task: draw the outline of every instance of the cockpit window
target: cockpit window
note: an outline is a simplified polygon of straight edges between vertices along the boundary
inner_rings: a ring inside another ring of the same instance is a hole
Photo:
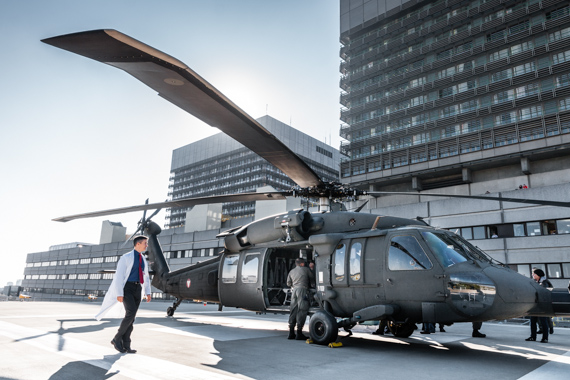
[[[428,245],[438,259],[444,267],[448,267],[458,263],[467,261],[468,260],[476,260],[489,261],[487,256],[469,243],[458,236],[453,234],[449,234],[441,232],[427,232],[425,231],[421,233]]]
[[[388,265],[389,269],[393,271],[408,270],[420,270],[431,269],[433,265],[418,242],[414,236],[404,235],[392,237],[389,250]]]

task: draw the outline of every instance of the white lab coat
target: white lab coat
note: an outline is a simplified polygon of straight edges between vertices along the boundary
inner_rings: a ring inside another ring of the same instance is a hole
[[[109,289],[105,296],[99,312],[95,317],[98,321],[104,317],[115,318],[124,318],[125,312],[122,303],[117,300],[117,296],[123,296],[123,289],[126,283],[134,262],[134,255],[135,249],[125,254],[118,261],[116,272]],[[143,274],[144,282],[142,285],[142,297],[151,294],[151,288],[147,261],[143,255],[141,255],[144,263],[144,270]]]

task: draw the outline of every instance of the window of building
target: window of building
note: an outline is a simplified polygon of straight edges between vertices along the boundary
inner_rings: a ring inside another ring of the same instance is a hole
[[[556,225],[557,233],[560,234],[569,234],[570,232],[570,219],[565,219],[563,220],[558,220],[556,221]]]
[[[542,106],[534,106],[530,107],[524,108],[519,111],[520,113],[520,120],[525,120],[537,117],[540,117],[542,114]]]
[[[509,27],[509,34],[512,35],[526,30],[529,29],[530,21],[528,20],[524,20],[526,21],[523,21],[518,24]]]
[[[505,102],[510,101],[514,99],[514,89],[510,89],[510,90],[501,91],[493,96],[493,103],[496,104]]]
[[[568,27],[563,29],[549,34],[549,42],[552,42],[569,37],[570,37],[570,27]]]
[[[546,13],[546,18],[547,20],[551,20],[566,16],[570,13],[569,12],[570,7],[567,6],[562,8]]]
[[[496,61],[509,56],[509,50],[510,49],[506,48],[498,51],[494,52],[489,55],[489,61],[491,62]]]
[[[510,78],[512,75],[512,70],[513,69],[510,68],[494,73],[491,78],[492,82],[495,82]]]
[[[533,41],[527,41],[519,44],[513,45],[510,48],[511,55],[513,55],[521,53],[525,51],[530,50],[534,47],[534,45]]]
[[[499,40],[505,38],[507,30],[505,29],[488,34],[487,37],[487,42],[491,42]]]
[[[562,87],[569,86],[570,84],[570,74],[566,73],[568,74],[564,74],[555,78],[556,82],[556,87]]]
[[[562,278],[562,273],[561,264],[557,263],[553,264],[547,264],[546,266],[547,270],[546,273],[547,277],[552,279],[557,278]]]

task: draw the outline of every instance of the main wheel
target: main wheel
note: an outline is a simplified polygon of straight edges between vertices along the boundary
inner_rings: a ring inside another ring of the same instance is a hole
[[[396,337],[406,338],[410,336],[414,331],[416,327],[417,326],[413,323],[407,322],[403,323],[389,322],[388,327],[391,333]]]
[[[168,307],[167,310],[167,316],[172,317],[174,313],[175,309],[172,307]]]
[[[310,336],[313,342],[322,345],[327,345],[337,340],[338,334],[338,326],[335,318],[329,313],[325,311],[320,310],[310,317],[310,322],[309,326],[310,332]]]

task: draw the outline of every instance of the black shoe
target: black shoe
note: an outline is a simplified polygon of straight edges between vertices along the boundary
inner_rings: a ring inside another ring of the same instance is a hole
[[[298,340],[304,340],[308,339],[302,332],[298,331],[297,332],[295,339]]]
[[[114,338],[111,342],[115,349],[121,353],[125,353],[126,351],[122,345],[123,344],[115,339]]]
[[[540,342],[543,343],[548,343],[548,339],[546,338],[542,338]]]
[[[537,333],[538,334],[543,334],[543,331],[542,330],[538,330]]]
[[[125,348],[125,352],[128,353],[133,354],[137,352],[137,350],[129,348]]]
[[[447,332],[443,329],[445,328],[440,328],[440,330],[439,328],[440,332]]]
[[[374,335],[384,335],[384,331],[383,331],[379,329],[371,333]]]
[[[532,337],[528,337],[530,338],[525,339],[525,341],[536,341],[536,338]]]
[[[486,336],[486,334],[480,333],[480,332],[476,330],[472,332],[472,337],[483,338],[487,337]]]
[[[422,331],[419,333],[424,334],[431,334],[431,332],[427,331]]]

